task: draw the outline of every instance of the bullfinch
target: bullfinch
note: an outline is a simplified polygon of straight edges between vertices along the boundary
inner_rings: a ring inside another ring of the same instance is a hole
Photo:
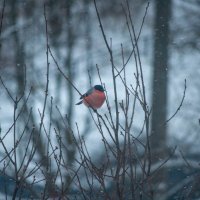
[[[101,107],[103,104],[106,98],[104,91],[105,91],[103,87],[100,85],[96,85],[90,89],[84,94],[80,97],[81,101],[76,104],[77,105],[79,105],[83,103],[88,107],[90,107],[94,109],[95,110]]]

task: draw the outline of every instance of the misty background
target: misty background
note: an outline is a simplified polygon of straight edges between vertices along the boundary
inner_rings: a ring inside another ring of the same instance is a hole
[[[185,196],[189,199],[200,199],[199,179],[200,105],[200,95],[199,91],[200,85],[200,21],[200,2],[196,0],[187,1],[181,0],[159,1],[134,0],[129,2],[130,10],[137,35],[141,31],[138,44],[143,71],[148,107],[151,112],[150,119],[152,158],[153,163],[160,159],[165,159],[176,146],[176,150],[166,164],[167,170],[159,171],[154,187],[165,194],[163,199],[177,199]],[[46,158],[46,152],[47,139],[40,129],[41,115],[44,103],[47,71],[46,41],[47,37],[44,13],[44,2],[37,0],[10,0],[6,1],[0,0],[1,25],[0,44],[0,75],[2,80],[0,87],[0,133],[8,150],[12,150],[13,136],[11,127],[13,118],[14,104],[4,87],[8,88],[13,97],[19,97],[24,94],[18,106],[24,106],[16,127],[16,132],[20,132],[25,126],[30,130],[34,126],[35,132],[30,142],[37,142],[36,153],[32,163]],[[93,1],[87,0],[61,0],[56,1],[50,0],[45,1],[48,30],[48,38],[50,47],[61,69],[82,94],[91,87],[100,83],[98,69],[110,103],[111,111],[115,107],[110,59],[100,28]],[[77,158],[77,148],[70,133],[72,129],[77,137],[77,122],[79,133],[84,139],[90,154],[95,163],[101,163],[105,153],[101,136],[98,132],[87,108],[82,105],[76,106],[80,96],[63,76],[58,69],[51,56],[49,56],[49,86],[44,123],[48,127],[50,123],[52,128],[51,137],[53,141],[57,139],[57,133],[52,130],[57,129],[61,136],[62,141],[66,147],[63,152],[67,165],[73,167]],[[132,50],[132,46],[127,25],[126,17],[123,8],[127,11],[126,2],[118,0],[97,1],[97,5],[107,38],[112,48],[114,58],[118,71],[122,68],[121,44],[124,49],[124,56],[127,60]],[[144,121],[144,115],[138,102],[135,111],[135,118],[132,131],[136,135],[140,134]],[[127,79],[127,85],[135,85],[135,62],[132,57],[126,67]],[[10,177],[15,177],[15,169],[9,165],[5,173],[3,169],[5,164],[5,149],[1,145],[0,149],[2,177],[4,173]],[[118,96],[119,102],[125,98],[122,83],[117,83]],[[99,111],[101,115],[108,114],[108,109],[105,103]],[[71,181],[69,174],[64,174],[65,184]],[[26,145],[30,138],[25,135],[21,143]],[[23,145],[18,148],[17,153],[19,157],[24,150]],[[165,122],[175,113],[177,114],[163,126],[159,126]],[[63,115],[68,125],[67,129],[63,124]],[[31,87],[31,94],[27,102],[26,101]],[[47,160],[43,165],[44,168],[49,164]],[[144,132],[139,136],[143,141]],[[4,194],[5,190],[1,187],[0,192]],[[28,116],[30,120],[28,126],[26,122]],[[52,171],[56,166],[52,164]],[[180,187],[174,187],[180,183]],[[52,176],[49,172],[50,180]],[[164,186],[159,183],[164,182]],[[42,182],[37,185],[42,186]]]

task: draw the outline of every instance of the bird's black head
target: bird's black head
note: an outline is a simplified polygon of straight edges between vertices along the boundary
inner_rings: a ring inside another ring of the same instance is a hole
[[[103,87],[100,85],[95,85],[94,88],[99,91],[104,92],[105,91]]]

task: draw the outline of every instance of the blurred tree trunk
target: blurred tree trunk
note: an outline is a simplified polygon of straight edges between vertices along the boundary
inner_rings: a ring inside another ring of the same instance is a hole
[[[76,37],[75,31],[78,31],[78,23],[73,24],[73,16],[72,9],[75,3],[75,1],[71,0],[69,0],[64,3],[66,8],[65,19],[66,17],[66,45],[67,55],[64,62],[65,64],[67,74],[69,79],[70,79],[73,83],[75,78],[74,73],[73,58],[74,54],[74,50]],[[75,146],[72,133],[71,130],[72,124],[72,120],[74,116],[73,103],[74,105],[74,95],[73,88],[68,82],[67,84],[67,98],[68,102],[67,111],[67,115],[69,128],[66,128],[65,133],[65,141],[67,147],[69,147],[65,149],[66,156],[68,163],[69,166],[72,166],[75,156]],[[70,182],[70,175],[66,175],[66,184],[68,185]]]
[[[62,60],[61,50],[63,45],[61,41],[63,40],[61,40],[63,25],[63,21],[66,22],[60,14],[62,5],[61,7],[61,2],[53,1],[55,0],[50,0],[48,3],[48,12],[47,12],[49,24],[48,23],[49,29],[49,38],[52,46],[55,52],[56,56],[56,57],[59,61]],[[61,98],[63,88],[62,87],[62,76],[58,70],[55,70],[55,82],[56,80],[55,87],[56,87],[54,101],[58,106],[61,102]]]
[[[154,41],[153,70],[153,92],[152,99],[153,103],[152,118],[152,132],[151,139],[152,159],[153,163],[160,161],[165,158],[167,154],[166,139],[167,130],[165,125],[163,125],[166,120],[167,114],[167,101],[168,95],[167,97],[168,73],[169,49],[168,47],[169,43],[169,24],[171,13],[171,0],[165,1],[155,0],[155,10]],[[157,191],[162,191],[165,189],[160,187],[165,180],[165,170],[163,169],[158,172],[154,185],[157,189]]]
[[[73,59],[73,54],[75,43],[75,30],[72,22],[73,18],[72,14],[73,0],[70,0],[66,1],[66,22],[67,26],[66,29],[66,33],[67,39],[66,37],[67,43],[67,56],[65,62],[66,70],[68,74],[69,79],[72,81],[74,80],[74,76],[72,63]],[[68,95],[68,102],[69,100],[67,111],[68,116],[69,120],[69,124],[71,127],[71,121],[73,117],[73,109],[72,105],[74,102],[74,98],[73,89],[71,85],[69,84],[67,84],[68,90],[67,89]]]
[[[153,102],[152,119],[152,133],[151,140],[152,148],[154,152],[160,152],[164,150],[166,145],[166,131],[167,133],[166,126],[162,125],[166,121],[167,113],[167,101],[168,69],[169,51],[168,53],[169,35],[169,23],[171,12],[171,0],[163,1],[155,0],[155,7],[156,11],[154,31],[155,31],[154,40],[154,44],[153,67],[154,67],[153,74],[153,94],[152,98]],[[154,157],[158,157],[161,155],[156,155]]]
[[[20,95],[22,95],[24,88],[24,74],[25,60],[24,45],[24,41],[21,41],[20,34],[19,30],[15,29],[13,32],[14,52],[14,56],[15,74],[17,82],[17,93],[18,99]],[[17,2],[14,0],[13,0],[10,2],[11,8],[11,23],[12,25],[17,27],[18,19],[18,13]]]

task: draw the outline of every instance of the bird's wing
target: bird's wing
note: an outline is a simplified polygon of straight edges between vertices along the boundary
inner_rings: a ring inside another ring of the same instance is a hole
[[[84,99],[83,98],[90,95],[94,90],[94,88],[89,89],[85,94],[83,94],[80,98],[80,99]]]

